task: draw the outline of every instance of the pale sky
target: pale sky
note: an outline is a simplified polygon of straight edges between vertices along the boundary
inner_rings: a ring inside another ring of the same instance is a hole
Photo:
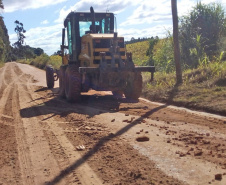
[[[117,20],[117,30],[120,36],[124,36],[126,40],[130,40],[132,37],[137,38],[157,36],[163,37],[167,34],[167,30],[172,30],[171,0],[94,0],[22,0],[2,0],[5,8],[1,13],[4,19],[10,38],[11,45],[17,40],[14,30],[15,26],[14,21],[17,20],[22,22],[26,31],[25,36],[26,36],[25,43],[33,47],[40,47],[49,55],[51,55],[58,50],[60,50],[61,38],[61,33],[63,26],[63,22],[68,13],[72,11],[85,11],[89,12],[90,6],[93,6],[95,12],[105,12],[107,11],[115,13]],[[179,16],[186,15],[192,7],[194,7],[198,0],[178,0],[178,12]],[[219,2],[226,8],[226,0],[202,0],[201,3]]]

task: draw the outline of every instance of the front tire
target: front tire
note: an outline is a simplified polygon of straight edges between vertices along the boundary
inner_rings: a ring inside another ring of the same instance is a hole
[[[60,66],[59,75],[59,95],[60,97],[65,98],[65,73],[67,66]]]
[[[53,88],[54,86],[54,71],[53,67],[48,65],[47,67],[46,65],[46,77],[47,87],[49,88]]]
[[[137,73],[136,72],[135,77],[133,81],[131,80],[127,81],[127,83],[126,88],[124,92],[125,96],[127,99],[136,100],[139,98],[142,92],[142,77],[141,73]]]
[[[69,102],[76,102],[80,101],[81,91],[81,76],[79,72],[78,73],[78,68],[74,65],[69,65],[66,70],[65,75],[65,93],[66,97]]]

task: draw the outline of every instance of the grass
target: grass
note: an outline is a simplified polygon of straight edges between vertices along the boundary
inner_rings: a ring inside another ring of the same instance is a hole
[[[4,62],[0,61],[0,68],[1,68],[6,64]]]
[[[29,59],[25,60],[25,59],[17,61],[18,62],[22,63],[27,64],[33,65],[41,69],[45,69],[45,66],[48,65],[52,65],[54,69],[59,69],[62,62],[61,63],[62,58],[60,56],[56,55],[51,56],[49,57],[48,55],[44,54],[40,56],[39,56],[34,59]]]
[[[148,55],[147,57],[146,54],[147,49],[148,51],[149,45],[149,41],[147,40],[145,41],[129,44],[127,44],[126,47],[127,52],[131,52],[132,54],[133,60],[135,64],[140,66],[145,64],[149,59]]]
[[[171,104],[182,106],[198,110],[207,111],[213,113],[217,113],[222,115],[226,115],[226,62],[214,62],[205,66],[201,66],[196,69],[183,72],[183,84],[179,85],[175,85],[176,83],[175,73],[168,74],[164,73],[156,73],[154,81],[150,83],[150,75],[146,74],[143,75],[144,79],[143,86],[143,97],[155,101]]]

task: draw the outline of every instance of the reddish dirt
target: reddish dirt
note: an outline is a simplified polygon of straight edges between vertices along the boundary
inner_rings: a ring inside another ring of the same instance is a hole
[[[0,69],[0,148],[0,184],[46,184],[50,185],[57,184],[135,184],[166,184],[182,184],[207,184],[226,185],[226,117],[191,111],[184,109],[151,102],[141,99],[137,102],[130,102],[124,98],[118,99],[114,98],[110,92],[100,92],[92,91],[82,95],[82,102],[75,104],[69,103],[57,96],[58,86],[50,90],[45,87],[45,72],[30,66],[12,62],[6,64],[4,68]]]

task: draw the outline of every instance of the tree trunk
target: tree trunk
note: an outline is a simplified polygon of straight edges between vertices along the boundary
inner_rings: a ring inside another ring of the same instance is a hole
[[[180,60],[180,50],[179,46],[178,31],[178,23],[177,6],[177,0],[171,0],[172,13],[173,23],[173,32],[174,48],[174,57],[175,61],[176,71],[177,84],[183,83],[182,82],[182,74]]]

